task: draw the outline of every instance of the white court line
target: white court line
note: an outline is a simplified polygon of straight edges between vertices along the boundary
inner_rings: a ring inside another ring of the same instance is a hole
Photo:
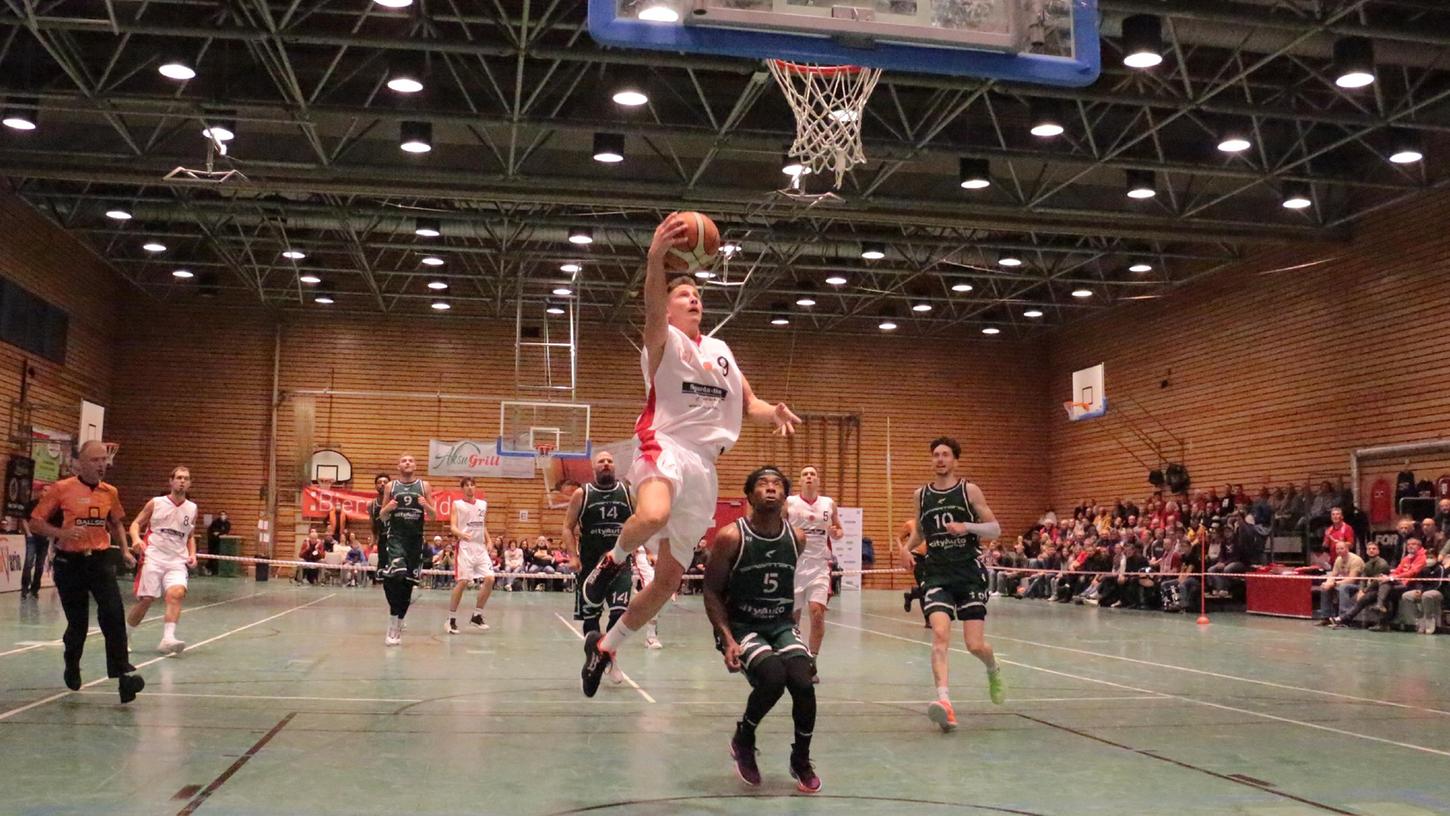
[[[21,648],[0,652],[0,657],[21,653],[48,646],[63,645],[63,639],[34,642]],[[263,593],[253,593],[253,594],[184,609],[188,613],[259,596]],[[164,616],[164,612],[143,619],[142,624],[162,619]],[[88,630],[88,636],[101,633],[99,627],[93,627]]]
[[[147,697],[220,698],[229,699],[279,701],[363,702],[400,703],[412,704],[426,702],[420,699],[388,698],[307,696],[279,696],[211,693],[161,692],[144,691]],[[109,691],[83,691],[75,693],[89,695],[111,695]]]
[[[252,623],[241,626],[215,636],[187,646],[188,651],[194,650],[223,638],[240,632],[334,597],[338,593],[331,593],[323,597],[288,609]],[[13,709],[0,713],[0,721],[70,695],[71,691],[67,690]],[[134,665],[137,670],[166,659],[173,655],[164,655]],[[102,677],[81,685],[83,690],[114,678]]]
[[[1437,748],[1430,748],[1424,745],[1416,745],[1411,742],[1398,742],[1378,736],[1371,736],[1366,733],[1359,733],[1330,726],[1272,715],[1248,709],[1242,709],[1236,706],[1227,706],[1221,703],[1211,703],[1207,700],[1200,700],[1178,694],[1171,694],[1166,691],[1155,691],[1151,688],[1142,688],[1107,680],[1099,680],[1095,677],[1087,677],[1081,674],[1074,674],[1042,667],[1025,662],[1011,661],[1011,659],[999,659],[1000,662],[1049,674],[1055,674],[1059,677],[1067,677],[1092,683],[1096,683],[1128,691],[1137,691],[1144,694],[1159,694],[1159,696],[1207,707],[1260,718],[1277,722],[1287,723],[1317,730],[1323,730],[1343,736],[1352,736],[1357,739],[1366,739],[1371,742],[1379,742],[1384,745],[1389,745],[1437,755],[1437,757],[1450,757],[1450,751],[1441,751]],[[875,629],[867,629],[860,626],[852,626],[848,623],[839,623],[834,620],[826,620],[830,625],[848,629],[855,629],[859,632],[868,632],[872,635],[879,635],[883,638],[889,638],[931,648],[931,643],[912,638],[903,638],[899,635],[893,635],[889,632],[879,632]],[[952,647],[951,651],[966,655],[972,652]]]
[[[1169,669],[1221,679],[1253,684],[1285,690],[1290,690],[1385,706],[1450,716],[1450,710],[1445,710],[1292,685],[1193,668],[1045,643],[1012,637],[993,632],[990,636],[992,640],[1002,640],[1083,655],[1122,661],[1142,665]],[[863,615],[901,622],[898,619],[874,613],[862,612]]]
[[[1194,704],[1322,731],[1450,758],[1450,752],[1410,743],[1396,741],[1314,723],[1197,699],[1178,694],[1157,691],[1046,668],[1010,660],[998,659],[1002,663],[1055,675],[1141,693],[1158,695]],[[931,643],[888,633],[828,620],[828,624],[915,644],[930,648]],[[950,651],[969,654],[965,649],[951,647]]]
[[[658,702],[628,675],[621,670],[620,674],[623,676],[627,684],[633,688],[648,702],[652,704]],[[554,615],[563,625],[582,640],[586,637],[581,631],[577,629],[564,617],[555,611]]]

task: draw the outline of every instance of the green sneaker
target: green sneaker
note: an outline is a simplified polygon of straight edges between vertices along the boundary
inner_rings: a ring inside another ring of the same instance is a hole
[[[1005,685],[1001,675],[1001,671],[999,667],[998,669],[987,673],[989,691],[989,695],[992,702],[997,705],[1002,705],[1005,701]]]

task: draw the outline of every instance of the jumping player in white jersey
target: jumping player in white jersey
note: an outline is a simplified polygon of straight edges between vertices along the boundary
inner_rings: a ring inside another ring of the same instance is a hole
[[[819,682],[815,672],[815,660],[821,649],[831,581],[830,570],[831,540],[844,537],[835,502],[832,498],[820,495],[820,479],[816,467],[806,466],[800,472],[801,488],[799,493],[788,497],[785,507],[788,522],[805,537],[805,548],[801,551],[795,572],[793,618],[798,627],[804,610],[808,610],[810,623],[808,642],[812,658],[813,682]]]
[[[188,569],[197,565],[194,531],[197,505],[186,497],[192,480],[185,466],[177,466],[171,473],[169,494],[152,498],[129,527],[132,551],[142,558],[135,584],[136,603],[127,614],[128,642],[144,618],[154,600],[164,595],[165,605],[163,635],[156,649],[161,654],[179,654],[186,644],[175,636],[188,583]]]
[[[495,576],[487,545],[489,537],[486,525],[487,501],[476,497],[474,478],[464,477],[459,481],[465,497],[453,501],[450,518],[450,528],[458,542],[455,558],[455,574],[456,582],[451,595],[449,616],[446,630],[447,634],[458,634],[456,614],[467,584],[476,582],[480,584],[470,622],[477,629],[485,631],[490,629],[484,618],[484,608],[495,585]]]
[[[668,251],[686,237],[687,223],[674,212],[657,228],[648,252],[643,293],[645,320],[641,363],[647,390],[646,405],[635,426],[639,449],[626,479],[636,487],[635,512],[623,527],[613,549],[595,565],[583,584],[583,596],[592,605],[602,604],[615,576],[628,565],[630,553],[642,544],[657,552],[656,579],[633,597],[624,616],[605,634],[591,633],[586,637],[582,684],[585,696],[593,697],[613,655],[627,637],[653,619],[677,589],[697,543],[713,524],[718,491],[715,460],[737,442],[743,417],[790,435],[801,420],[783,403],[772,405],[756,397],[726,342],[701,334],[702,304],[695,280],[685,275],[667,281],[665,263]]]

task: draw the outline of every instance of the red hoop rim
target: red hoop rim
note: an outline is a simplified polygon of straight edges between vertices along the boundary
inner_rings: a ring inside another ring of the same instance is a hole
[[[835,66],[804,64],[777,59],[770,59],[766,61],[782,70],[794,73],[822,75],[831,75],[843,73],[856,73],[863,70],[862,66],[848,65]]]

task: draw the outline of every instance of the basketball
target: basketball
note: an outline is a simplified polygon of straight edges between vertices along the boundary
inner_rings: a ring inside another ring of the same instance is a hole
[[[687,223],[686,234],[676,247],[670,249],[666,261],[666,268],[675,272],[692,272],[710,263],[719,251],[720,239],[718,228],[708,216],[698,212],[682,212],[677,215]]]

